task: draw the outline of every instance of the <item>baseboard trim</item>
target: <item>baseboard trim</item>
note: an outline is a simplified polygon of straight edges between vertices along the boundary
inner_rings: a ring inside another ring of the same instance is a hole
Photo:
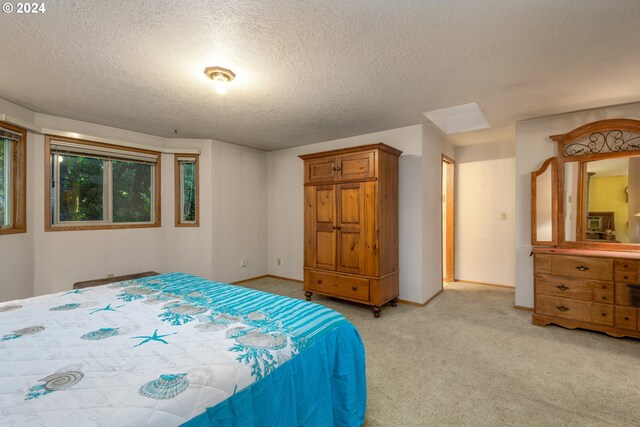
[[[408,305],[420,307],[423,307],[427,304],[425,303],[419,303],[411,301],[400,299],[396,302]]]
[[[501,284],[496,284],[492,283],[482,282],[467,280],[454,279],[454,282],[462,282],[487,286],[499,287],[504,288],[515,289],[515,287],[513,286]]]
[[[262,276],[258,276],[241,280],[239,281],[232,282],[231,284],[235,285],[244,283],[264,278],[269,277],[269,275],[260,275]]]
[[[272,275],[269,274],[269,275],[264,276],[267,277],[282,280],[284,280],[299,283],[304,283],[304,281],[303,280],[295,279],[287,277],[282,276]]]
[[[401,303],[409,305],[421,307],[425,307],[427,305],[443,292],[443,289],[439,291],[425,302],[423,303],[416,303],[416,302],[399,299],[398,300],[399,303]]]
[[[248,282],[265,278],[272,278],[276,279],[289,281],[299,283],[303,283],[303,281],[301,280],[286,277],[267,274],[263,275],[245,279],[238,281],[233,282],[230,284],[236,285]]]
[[[535,310],[531,307],[527,307],[518,305],[514,305],[514,307],[515,309],[525,311],[532,312]]]

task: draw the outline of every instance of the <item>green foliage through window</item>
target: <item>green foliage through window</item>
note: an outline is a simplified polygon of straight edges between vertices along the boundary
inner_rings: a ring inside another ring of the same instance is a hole
[[[10,187],[7,164],[10,157],[10,141],[0,138],[0,228],[7,225],[9,221],[8,214],[8,206],[10,199],[9,189]]]
[[[155,165],[142,162],[104,158],[98,156],[59,152],[53,152],[51,156],[52,174],[51,178],[52,224],[83,222],[116,223],[150,223],[154,221],[154,187]],[[56,197],[60,198],[56,204]],[[56,193],[56,184],[59,189]]]
[[[60,194],[59,215],[60,221],[102,221],[104,217],[104,160],[82,156],[58,155],[57,159],[60,171]]]
[[[182,217],[183,222],[196,222],[196,186],[195,163],[191,162],[187,162],[185,163],[181,163],[182,189]]]

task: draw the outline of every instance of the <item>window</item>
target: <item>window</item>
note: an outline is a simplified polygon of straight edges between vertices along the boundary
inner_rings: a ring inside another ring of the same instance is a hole
[[[176,154],[174,163],[175,171],[175,225],[185,227],[190,226],[195,227],[199,227],[199,196],[198,169],[199,155],[194,155]]]
[[[26,130],[4,123],[0,123],[0,234],[26,233]]]
[[[94,229],[154,227],[160,226],[160,156],[158,152],[59,137],[46,136],[46,151],[49,167],[49,200],[46,211],[47,231]]]

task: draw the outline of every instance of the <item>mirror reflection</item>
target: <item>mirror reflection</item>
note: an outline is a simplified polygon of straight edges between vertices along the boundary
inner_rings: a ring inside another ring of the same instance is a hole
[[[545,171],[536,177],[536,218],[537,240],[542,241],[551,241],[553,238],[552,220],[553,216],[552,206],[552,190],[553,186],[552,175],[552,168],[548,167]]]
[[[590,161],[565,163],[565,241],[591,241],[607,243],[640,243],[640,156],[621,157]]]

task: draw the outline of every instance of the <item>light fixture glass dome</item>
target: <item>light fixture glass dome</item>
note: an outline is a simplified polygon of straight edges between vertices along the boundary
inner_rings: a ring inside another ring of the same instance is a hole
[[[214,82],[214,88],[217,93],[222,95],[226,92],[228,84],[235,78],[235,74],[230,70],[220,67],[207,67],[203,72]]]

